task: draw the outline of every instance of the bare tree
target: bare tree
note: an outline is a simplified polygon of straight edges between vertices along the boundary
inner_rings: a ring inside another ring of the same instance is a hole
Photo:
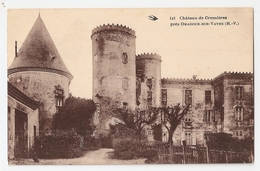
[[[177,106],[171,107],[165,107],[158,109],[160,110],[162,123],[168,131],[169,135],[168,144],[169,142],[172,146],[172,138],[173,134],[177,127],[180,123],[182,119],[187,113],[189,109],[190,105],[184,106],[185,107],[180,107],[180,104],[175,105]]]
[[[124,122],[123,126],[124,125],[128,128],[134,131],[135,136],[137,137],[139,141],[142,139],[142,132],[145,126],[153,124],[158,118],[159,112],[158,108],[149,108],[148,110],[144,110],[136,109],[136,110],[132,112],[129,110],[125,108],[121,108],[120,110],[119,108],[119,118]]]

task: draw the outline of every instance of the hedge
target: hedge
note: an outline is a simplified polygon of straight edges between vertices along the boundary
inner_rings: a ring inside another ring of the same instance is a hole
[[[57,158],[73,158],[81,156],[83,153],[83,138],[79,135],[74,132],[70,131],[69,132],[61,131],[63,132],[58,132],[38,137],[36,145],[36,153],[39,158],[46,158],[50,159]]]

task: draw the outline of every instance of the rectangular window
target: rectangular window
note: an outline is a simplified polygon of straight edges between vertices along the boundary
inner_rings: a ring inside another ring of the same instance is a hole
[[[187,113],[184,117],[184,122],[191,122],[192,121],[191,118],[191,114],[192,113],[188,112]]]
[[[211,103],[211,91],[205,91],[205,103],[207,104]]]
[[[167,89],[163,89],[161,90],[162,94],[162,106],[166,107],[167,105]]]
[[[128,82],[128,78],[126,76],[124,79],[123,77],[122,84],[122,88],[125,90],[127,90],[129,86]]]
[[[192,105],[192,90],[185,90],[185,105]]]
[[[152,86],[152,78],[148,78],[147,81],[147,86],[150,87]]]
[[[236,86],[235,89],[236,96],[236,100],[240,100],[243,99],[243,90],[244,90],[242,86]]]
[[[206,110],[204,114],[204,122],[208,123],[211,122],[218,122],[218,120],[219,118],[217,113],[213,110]]]
[[[122,62],[123,64],[127,64],[128,62],[128,57],[127,53],[123,53],[122,56]]]
[[[243,136],[243,130],[235,130],[234,134],[236,135],[234,136],[241,137]]]
[[[96,112],[99,113],[100,113],[101,109],[101,107],[99,103],[96,103]]]
[[[63,105],[63,100],[59,98],[57,98],[56,101],[56,106],[58,107],[62,107]]]
[[[192,145],[192,133],[190,132],[185,132],[185,135],[186,145]]]
[[[151,130],[147,130],[147,135],[150,136],[152,135],[152,131]]]
[[[148,99],[152,99],[152,91],[147,91],[147,97]]]
[[[238,106],[238,107],[235,108],[235,120],[238,121],[243,121],[243,108]]]
[[[139,69],[136,71],[136,74],[139,79],[140,78],[141,78],[143,74],[143,70]]]
[[[147,106],[150,107],[152,106],[152,91],[148,90],[150,91],[147,91]]]

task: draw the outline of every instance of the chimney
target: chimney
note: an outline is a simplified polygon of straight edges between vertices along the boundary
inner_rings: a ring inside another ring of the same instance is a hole
[[[15,57],[17,57],[17,41],[15,41]]]

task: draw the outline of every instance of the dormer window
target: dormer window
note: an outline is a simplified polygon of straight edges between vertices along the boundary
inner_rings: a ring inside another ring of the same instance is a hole
[[[58,111],[59,113],[59,108],[62,107],[64,102],[63,103],[64,97],[64,90],[60,87],[62,86],[59,85],[55,86],[55,91],[54,91],[56,102],[57,113]]]

